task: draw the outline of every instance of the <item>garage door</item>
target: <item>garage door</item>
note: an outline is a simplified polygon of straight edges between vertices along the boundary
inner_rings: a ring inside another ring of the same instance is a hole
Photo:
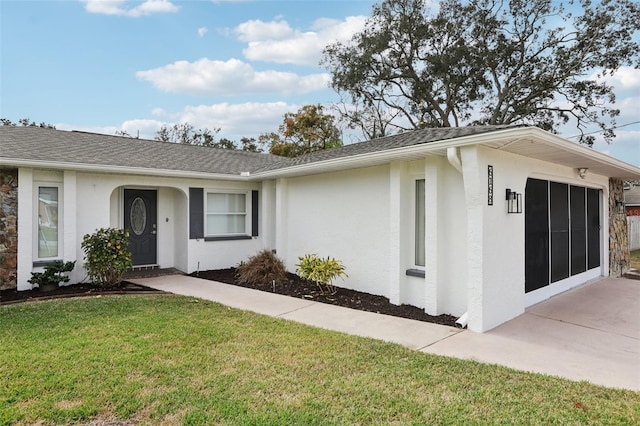
[[[525,191],[525,293],[532,292],[600,266],[600,190],[539,179],[528,179]]]

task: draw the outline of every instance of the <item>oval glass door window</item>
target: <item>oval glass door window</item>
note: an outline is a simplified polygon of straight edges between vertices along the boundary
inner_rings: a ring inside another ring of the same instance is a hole
[[[130,213],[130,217],[131,229],[136,235],[140,235],[144,232],[146,225],[146,205],[144,201],[141,197],[136,197],[133,201],[131,206]]]

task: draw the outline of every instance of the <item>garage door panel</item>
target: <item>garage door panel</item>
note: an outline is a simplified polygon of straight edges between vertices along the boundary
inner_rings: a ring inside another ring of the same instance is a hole
[[[525,206],[526,210],[525,219],[525,251],[526,255],[525,270],[525,292],[533,291],[548,285],[549,279],[549,230],[548,207],[548,182],[536,179],[528,179],[525,191]]]
[[[600,221],[600,202],[601,192],[598,190],[562,183],[536,179],[528,179],[525,191],[525,294],[600,266],[601,252]]]
[[[586,206],[586,188],[583,187],[571,186],[570,191],[571,243],[571,271],[572,275],[586,271],[587,265],[587,257]]]

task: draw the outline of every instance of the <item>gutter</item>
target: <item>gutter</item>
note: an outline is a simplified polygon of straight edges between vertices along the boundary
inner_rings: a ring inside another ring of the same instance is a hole
[[[450,164],[461,174],[463,173],[462,167],[462,163],[459,154],[459,147],[447,147],[447,158]],[[456,320],[455,325],[459,328],[463,329],[467,327],[468,321],[468,311]]]
[[[25,160],[0,157],[0,163],[4,166],[24,167],[67,170],[83,172],[87,172],[111,174],[123,174],[153,176],[202,179],[209,179],[239,181],[249,181],[247,171],[240,174],[230,174],[199,172],[164,169],[154,169],[138,167],[114,166],[94,164],[83,164],[64,162],[58,162],[38,160]]]

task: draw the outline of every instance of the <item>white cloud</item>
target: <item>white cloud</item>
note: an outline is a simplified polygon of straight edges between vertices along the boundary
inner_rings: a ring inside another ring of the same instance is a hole
[[[199,27],[197,31],[198,35],[200,38],[204,37],[204,36],[208,31],[209,30],[205,27]]]
[[[134,119],[132,120],[128,120],[122,123],[120,130],[126,131],[130,135],[134,137],[138,137],[148,139],[153,139],[156,133],[162,126],[164,122],[158,120],[148,119]]]
[[[260,20],[251,20],[246,22],[239,24],[233,31],[237,36],[240,41],[247,42],[251,42],[260,41],[265,39],[272,40],[281,40],[295,35],[295,32],[286,21],[280,21],[264,22]]]
[[[607,82],[620,90],[627,91],[632,91],[640,95],[640,69],[636,69],[631,67],[622,67],[614,74],[606,78]]]
[[[626,162],[640,167],[640,143],[638,142],[640,139],[640,131],[626,130],[621,129],[615,132],[617,136],[614,142],[610,144],[600,140],[595,142],[593,146],[594,149]]]
[[[271,71],[256,71],[248,64],[236,59],[225,61],[211,60],[203,58],[193,62],[179,61],[157,68],[136,73],[137,78],[151,82],[156,87],[162,91],[176,93],[185,93],[195,95],[219,95],[228,96],[235,95],[265,93],[288,95],[299,93],[306,93],[326,89],[330,80],[329,75],[320,73],[302,76],[289,72]]]
[[[238,141],[243,137],[252,137],[257,139],[261,133],[276,132],[283,119],[284,113],[296,111],[302,106],[283,102],[249,102],[237,104],[223,103],[208,105],[195,105],[185,106],[182,110],[174,112],[168,112],[161,108],[154,108],[150,113],[159,119],[135,119],[124,121],[120,126],[81,126],[62,123],[54,123],[58,130],[76,130],[111,135],[115,135],[117,131],[126,131],[130,136],[146,139],[153,139],[158,131],[163,125],[170,126],[174,124],[187,122],[197,129],[209,129],[220,128],[221,130],[217,137]]]
[[[248,47],[243,50],[245,57],[250,60],[280,63],[317,66],[322,56],[322,52],[326,45],[338,41],[347,41],[357,32],[363,30],[366,16],[351,16],[342,21],[330,19],[320,19],[315,21],[310,31],[293,30],[285,21],[266,22],[254,20],[245,22],[235,27],[234,32],[240,40],[248,43]]]
[[[210,105],[187,106],[180,112],[176,114],[176,122],[187,122],[198,128],[220,128],[219,137],[225,137],[232,140],[238,140],[242,137],[256,137],[262,133],[275,131],[282,122],[284,114],[288,112],[297,111],[301,106],[280,102],[270,102],[266,103],[248,102],[239,104],[221,103]]]
[[[64,123],[56,123],[55,125],[58,130],[73,130],[110,135],[116,135],[116,132],[121,131],[125,131],[130,135],[134,137],[139,137],[145,139],[153,139],[156,133],[164,123],[162,121],[146,119],[125,120],[120,126],[97,126],[75,125]]]
[[[85,10],[90,13],[110,15],[116,15],[132,17],[137,17],[150,15],[156,13],[170,13],[177,12],[179,8],[168,0],[147,0],[133,7],[127,7],[130,1],[126,0],[82,0],[85,4]]]

